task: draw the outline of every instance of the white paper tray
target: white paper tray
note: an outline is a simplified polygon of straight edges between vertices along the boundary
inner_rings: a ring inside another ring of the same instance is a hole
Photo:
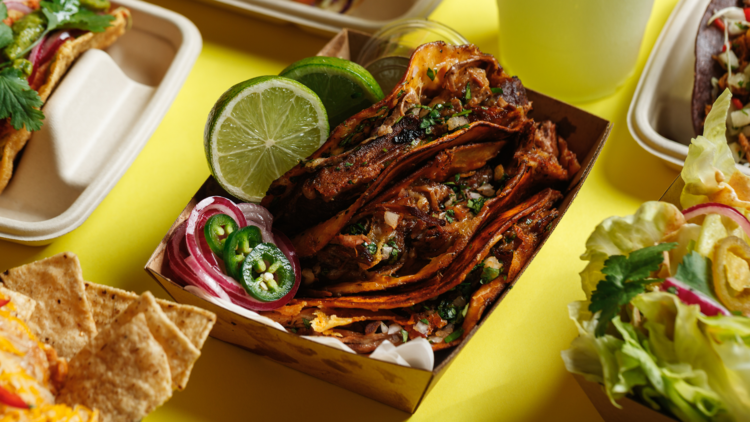
[[[637,142],[648,152],[661,159],[671,167],[678,169],[682,167],[687,154],[690,141],[694,136],[691,118],[691,106],[695,61],[695,40],[700,22],[710,0],[682,0],[675,7],[654,46],[644,69],[630,105],[627,121],[630,132]],[[750,175],[750,168],[743,166],[737,166],[744,173]]]
[[[290,0],[202,0],[202,1],[219,5],[277,23],[290,22],[308,31],[319,34],[329,36],[337,34],[342,28],[349,28],[369,33],[373,33],[394,20],[427,18],[432,11],[440,4],[442,0],[365,0],[349,13],[343,15],[298,3]]]
[[[72,67],[44,106],[45,124],[29,141],[7,189],[0,196],[0,238],[26,244],[46,244],[80,226],[112,189],[135,159],[158,126],[182,86],[201,50],[202,42],[199,31],[188,19],[171,11],[136,0],[121,0],[116,3],[131,9],[134,26],[105,52],[90,49]]]

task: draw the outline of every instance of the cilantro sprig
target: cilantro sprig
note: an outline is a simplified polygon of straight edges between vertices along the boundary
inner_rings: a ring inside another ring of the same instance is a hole
[[[18,131],[25,126],[30,131],[35,131],[40,129],[43,123],[44,115],[39,109],[43,103],[37,92],[30,87],[22,72],[17,69],[11,67],[0,70],[0,119],[5,119],[9,117],[11,125]]]
[[[712,264],[710,259],[701,255],[697,251],[692,251],[683,257],[683,261],[678,266],[677,272],[674,277],[689,287],[702,293],[711,298],[717,299],[711,288],[713,284],[712,277]]]
[[[677,243],[663,243],[658,245],[643,248],[632,252],[629,256],[617,255],[610,256],[605,262],[602,271],[605,276],[605,280],[600,281],[592,295],[591,302],[588,309],[593,313],[601,311],[595,332],[596,337],[603,336],[610,322],[620,311],[622,306],[626,305],[637,295],[645,292],[645,286],[661,280],[651,277],[651,273],[658,270],[664,259],[663,252],[670,250],[677,246]]]

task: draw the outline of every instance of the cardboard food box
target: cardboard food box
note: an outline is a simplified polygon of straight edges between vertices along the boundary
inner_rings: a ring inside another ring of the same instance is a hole
[[[437,352],[433,371],[411,368],[341,351],[253,321],[217,306],[192,294],[164,275],[163,262],[165,247],[169,238],[178,225],[185,221],[196,204],[206,197],[214,195],[229,196],[211,176],[186,206],[150,259],[145,268],[176,301],[201,307],[216,313],[218,320],[211,333],[213,337],[242,347],[273,361],[371,398],[398,409],[412,413],[416,410],[424,396],[431,390],[473,335],[494,312],[498,305],[511,290],[507,288],[461,345]],[[562,218],[591,170],[611,129],[611,123],[572,106],[529,90],[528,95],[534,106],[532,116],[538,121],[549,119],[557,124],[558,130],[581,161],[582,168],[569,185],[559,209]],[[344,30],[331,40],[319,54],[349,59],[356,56],[369,37],[365,34]]]
[[[611,403],[602,385],[597,383],[588,381],[581,375],[573,374],[576,380],[584,391],[602,418],[607,422],[627,422],[631,421],[648,422],[673,422],[679,420],[667,415],[663,414],[636,400],[626,397],[617,401],[622,408],[620,410]],[[670,203],[681,209],[680,200],[680,195],[685,185],[680,175],[675,180],[659,200]]]

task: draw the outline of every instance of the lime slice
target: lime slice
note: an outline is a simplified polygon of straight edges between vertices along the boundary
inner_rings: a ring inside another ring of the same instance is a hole
[[[256,202],[261,200],[272,182],[320,147],[328,138],[329,128],[324,105],[315,93],[301,83],[280,76],[265,76],[252,79],[233,86],[221,96],[210,112],[204,134],[204,144],[207,158],[212,174],[225,190],[242,200]]]
[[[351,116],[383,99],[384,95],[377,82],[368,71],[358,64],[340,58],[319,56],[304,59],[294,63],[282,71],[279,75],[299,81],[314,91],[321,99],[327,110],[331,127],[335,127]]]

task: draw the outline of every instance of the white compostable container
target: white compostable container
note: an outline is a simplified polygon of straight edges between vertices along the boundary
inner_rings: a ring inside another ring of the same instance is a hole
[[[695,43],[698,27],[710,0],[682,0],[675,7],[654,46],[644,69],[630,105],[627,119],[630,132],[635,139],[645,150],[664,161],[667,165],[676,169],[681,169],[686,158],[690,141],[695,136],[691,116],[691,102],[693,87],[695,60]],[[736,166],[745,174],[750,175],[750,167],[740,165]]]
[[[187,18],[166,9],[135,0],[121,0],[116,2],[132,11],[133,26],[106,51],[89,50],[74,63],[43,107],[46,117],[43,128],[33,134],[18,162],[9,185],[0,196],[0,238],[24,244],[39,245],[47,244],[80,226],[108,194],[130,166],[155,131],[186,79],[202,48],[202,40],[198,30]]]

